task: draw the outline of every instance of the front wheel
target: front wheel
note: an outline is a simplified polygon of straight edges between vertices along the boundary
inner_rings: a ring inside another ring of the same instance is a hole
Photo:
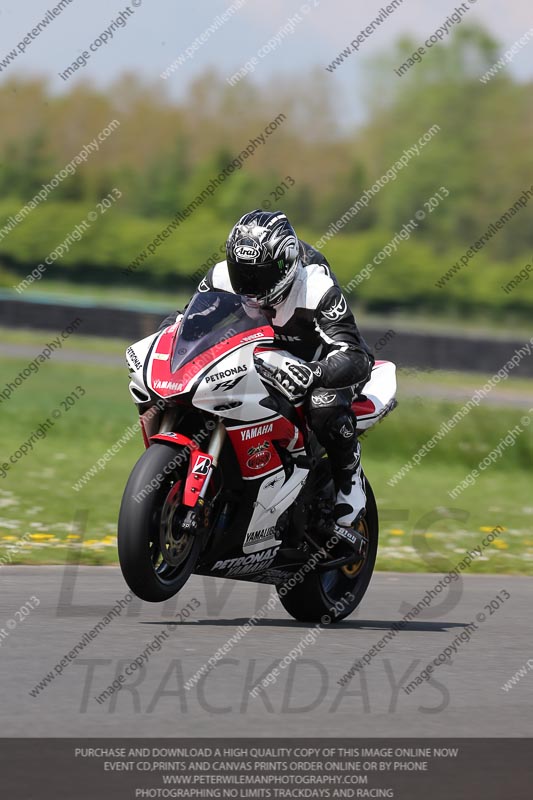
[[[341,567],[324,571],[316,570],[307,574],[300,583],[284,592],[281,586],[277,588],[280,600],[287,612],[298,621],[328,624],[339,621],[350,615],[358,606],[367,590],[373,573],[378,548],[378,513],[372,488],[365,477],[365,488],[367,500],[365,514],[358,528],[368,542],[363,560]]]
[[[185,533],[180,526],[189,509],[180,504],[188,465],[188,454],[185,449],[180,449],[161,443],[153,443],[141,456],[132,471],[123,495],[118,522],[118,548],[119,560],[123,576],[130,589],[142,600],[160,602],[167,600],[180,590],[193,572],[202,546],[202,538],[200,534]]]

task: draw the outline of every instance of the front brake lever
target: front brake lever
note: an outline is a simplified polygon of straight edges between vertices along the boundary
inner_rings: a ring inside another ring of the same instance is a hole
[[[254,354],[254,364],[256,369],[260,376],[266,379],[273,379],[277,370],[273,367],[265,362],[258,356]]]

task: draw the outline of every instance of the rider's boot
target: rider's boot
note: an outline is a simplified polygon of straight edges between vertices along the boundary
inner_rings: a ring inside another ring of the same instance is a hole
[[[337,459],[332,471],[337,492],[334,511],[334,534],[344,541],[349,543],[358,555],[362,553],[364,541],[357,530],[359,521],[364,514],[366,505],[366,496],[364,486],[364,479],[361,466],[361,449],[359,441],[355,439],[350,454],[343,454],[345,458]]]
[[[346,527],[353,526],[363,514],[366,504],[366,497],[361,466],[361,449],[359,441],[355,440],[354,447],[350,456],[349,464],[337,464],[334,470],[334,479],[337,492],[335,508],[335,520],[337,524]]]

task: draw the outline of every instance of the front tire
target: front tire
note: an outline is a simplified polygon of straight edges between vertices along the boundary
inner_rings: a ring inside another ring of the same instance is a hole
[[[278,595],[285,610],[298,621],[328,624],[338,622],[353,613],[364,597],[372,576],[377,554],[379,529],[377,507],[372,489],[365,476],[365,488],[367,500],[365,514],[360,529],[368,539],[367,551],[363,562],[326,571],[315,570],[306,575],[302,582],[289,589],[286,593],[280,594],[278,586]]]
[[[138,598],[151,602],[162,602],[175,595],[183,586],[194,570],[202,545],[202,537],[198,534],[184,533],[180,528],[180,520],[187,510],[180,502],[188,466],[188,452],[162,443],[154,443],[144,452],[135,465],[127,483],[122,500],[118,524],[118,551],[121,570],[127,584]]]

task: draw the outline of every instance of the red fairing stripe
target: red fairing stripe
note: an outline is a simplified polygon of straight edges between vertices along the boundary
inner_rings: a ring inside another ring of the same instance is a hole
[[[151,356],[151,366],[149,373],[147,383],[159,396],[165,397],[177,393],[173,391],[165,389],[157,389],[153,386],[155,381],[167,381],[175,382],[175,378],[170,371],[169,366],[173,347],[173,343],[179,326],[174,323],[163,331],[157,343]],[[156,354],[167,356],[165,360],[156,359]]]
[[[179,433],[168,432],[170,433],[157,434],[149,438],[151,442],[158,441],[163,441],[186,446],[192,450],[198,449],[198,444],[188,437]]]
[[[269,339],[274,339],[274,330],[269,326],[265,326],[244,332],[224,339],[214,345],[174,373],[170,369],[171,358],[164,360],[155,358],[155,354],[171,354],[175,333],[172,326],[164,331],[158,342],[151,361],[151,369],[148,381],[150,386],[155,393],[162,397],[174,396],[184,391],[191,380],[207,367],[211,366],[214,362],[240,346],[254,340]],[[164,389],[161,384],[165,384]]]
[[[352,409],[356,416],[363,416],[371,414],[375,412],[376,408],[375,404],[368,398],[363,401],[355,401],[352,405]]]
[[[193,507],[197,504],[201,490],[211,470],[213,458],[210,454],[198,451],[191,456],[189,463],[188,472],[183,495],[182,503],[189,507]]]

